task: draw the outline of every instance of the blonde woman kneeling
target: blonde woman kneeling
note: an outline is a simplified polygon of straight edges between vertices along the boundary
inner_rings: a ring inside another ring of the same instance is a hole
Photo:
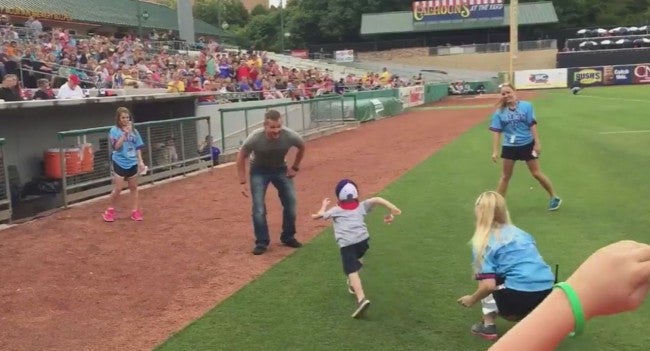
[[[479,196],[475,204],[476,229],[471,241],[473,256],[473,264],[475,276],[478,281],[478,288],[473,294],[464,296],[457,300],[460,305],[470,307],[480,301],[482,305],[483,321],[472,326],[471,333],[493,341],[498,337],[495,322],[497,315],[509,321],[519,321],[525,317],[551,293],[555,278],[550,267],[545,262],[539,252],[532,236],[511,223],[505,200],[498,192],[488,191]]]

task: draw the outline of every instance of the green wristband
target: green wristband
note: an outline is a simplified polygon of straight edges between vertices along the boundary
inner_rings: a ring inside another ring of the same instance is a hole
[[[562,282],[555,284],[555,288],[560,288],[565,294],[567,297],[574,316],[575,324],[574,331],[569,335],[572,336],[579,335],[584,331],[585,325],[585,317],[583,308],[578,296],[574,289],[566,282]]]

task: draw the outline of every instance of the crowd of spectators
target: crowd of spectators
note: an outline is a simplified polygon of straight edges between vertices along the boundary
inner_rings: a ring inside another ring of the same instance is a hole
[[[0,73],[2,84],[0,91],[0,99],[7,101],[59,98],[82,98],[88,95],[84,89],[95,88],[102,90],[119,89],[158,89],[169,92],[214,92],[201,97],[203,101],[227,102],[234,99],[269,99],[290,98],[294,100],[307,99],[329,94],[341,94],[351,90],[372,90],[424,84],[423,76],[401,77],[391,74],[386,67],[380,73],[368,72],[360,76],[352,74],[342,77],[335,77],[332,71],[317,68],[305,69],[284,66],[267,57],[266,52],[223,48],[214,38],[198,38],[196,51],[176,51],[172,41],[175,37],[173,32],[152,32],[142,39],[132,35],[91,35],[83,37],[72,35],[70,29],[58,28],[46,28],[35,18],[31,17],[22,23],[13,23],[9,17],[3,14],[0,18],[0,35],[2,42],[0,49]]]

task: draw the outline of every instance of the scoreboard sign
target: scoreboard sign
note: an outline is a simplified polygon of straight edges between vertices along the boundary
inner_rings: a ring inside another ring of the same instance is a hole
[[[442,23],[449,23],[473,21],[503,20],[504,16],[504,7],[503,0],[431,0],[427,1],[414,1],[412,10],[414,24]]]

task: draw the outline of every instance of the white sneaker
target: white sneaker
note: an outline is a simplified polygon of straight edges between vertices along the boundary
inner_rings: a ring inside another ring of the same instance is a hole
[[[367,308],[369,306],[370,302],[368,299],[364,298],[358,303],[358,305],[356,309],[351,316],[353,317],[351,318],[356,318],[360,316]]]

